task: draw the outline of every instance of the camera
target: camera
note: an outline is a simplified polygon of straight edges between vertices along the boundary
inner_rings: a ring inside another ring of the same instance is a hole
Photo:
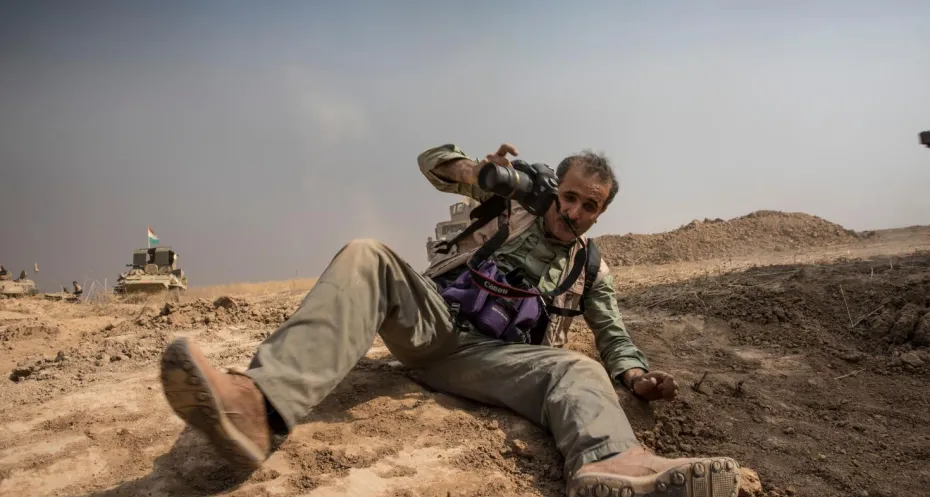
[[[929,148],[930,148],[930,131],[924,131],[919,134],[921,144]]]
[[[520,160],[514,160],[511,167],[506,167],[491,163],[486,164],[478,172],[478,185],[481,189],[499,196],[513,199],[531,214],[535,216],[543,216],[558,196],[558,182],[555,172],[548,165],[540,163],[529,164]]]

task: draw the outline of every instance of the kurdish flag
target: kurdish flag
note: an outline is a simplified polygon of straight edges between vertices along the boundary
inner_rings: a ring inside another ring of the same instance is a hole
[[[159,239],[156,234],[152,231],[150,227],[148,227],[147,232],[149,246],[154,245],[158,245],[159,241]]]

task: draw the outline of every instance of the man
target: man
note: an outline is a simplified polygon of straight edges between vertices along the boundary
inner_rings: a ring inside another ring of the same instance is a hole
[[[451,254],[440,257],[421,275],[385,245],[369,240],[352,240],[337,254],[293,315],[259,346],[248,371],[223,373],[212,368],[191,341],[181,338],[168,346],[162,361],[162,382],[167,399],[179,416],[207,435],[220,453],[240,468],[255,469],[270,455],[270,433],[290,430],[346,376],[379,334],[395,359],[420,371],[424,381],[437,390],[510,409],[549,430],[564,457],[569,496],[612,496],[657,495],[730,497],[739,489],[739,467],[732,458],[664,459],[650,453],[638,443],[617,398],[614,381],[648,400],[675,399],[678,386],[671,374],[649,370],[645,356],[632,343],[617,308],[612,279],[603,261],[585,303],[584,318],[593,331],[604,366],[581,354],[563,349],[571,319],[553,315],[541,344],[509,343],[483,335],[470,326],[456,327],[434,278],[452,273],[497,229],[494,221],[461,242]],[[577,245],[573,232],[553,206],[542,218],[536,218],[514,205],[510,237],[493,256],[506,269],[519,268],[545,292],[558,286],[570,269]],[[557,169],[561,210],[580,234],[588,230],[612,201],[619,187],[606,158],[590,152],[566,158]],[[509,167],[508,156],[519,152],[506,143],[479,163],[467,157],[453,144],[425,150],[418,158],[420,170],[437,189],[485,200],[491,196],[477,187],[477,171],[486,161]],[[578,309],[583,275],[570,291],[553,299],[554,306]]]

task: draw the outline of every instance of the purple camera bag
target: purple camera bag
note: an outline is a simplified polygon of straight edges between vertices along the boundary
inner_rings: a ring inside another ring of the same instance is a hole
[[[458,314],[467,319],[477,331],[488,336],[510,342],[529,343],[531,330],[539,319],[543,309],[540,297],[530,298],[505,298],[494,294],[476,284],[472,279],[470,270],[466,270],[439,292],[449,304],[458,303]],[[496,264],[486,259],[478,268],[478,272],[493,281],[509,285],[505,274],[500,272]]]

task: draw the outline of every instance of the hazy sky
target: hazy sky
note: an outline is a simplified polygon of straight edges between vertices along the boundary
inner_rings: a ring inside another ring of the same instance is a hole
[[[664,231],[698,218],[730,218],[760,209],[805,211],[858,230],[930,223],[930,150],[919,146],[917,133],[930,127],[930,3],[913,1],[675,2],[304,1],[224,2],[6,2],[0,9],[0,262],[15,273],[39,261],[38,284],[49,291],[76,278],[114,282],[136,248],[146,246],[146,225],[177,250],[191,286],[318,275],[342,245],[354,237],[380,238],[419,268],[425,268],[425,241],[456,197],[434,191],[415,166],[417,154],[428,147],[454,141],[472,155],[485,155],[505,140],[517,144],[525,160],[556,164],[564,156],[588,147],[611,156],[621,180],[620,194],[591,234]]]

